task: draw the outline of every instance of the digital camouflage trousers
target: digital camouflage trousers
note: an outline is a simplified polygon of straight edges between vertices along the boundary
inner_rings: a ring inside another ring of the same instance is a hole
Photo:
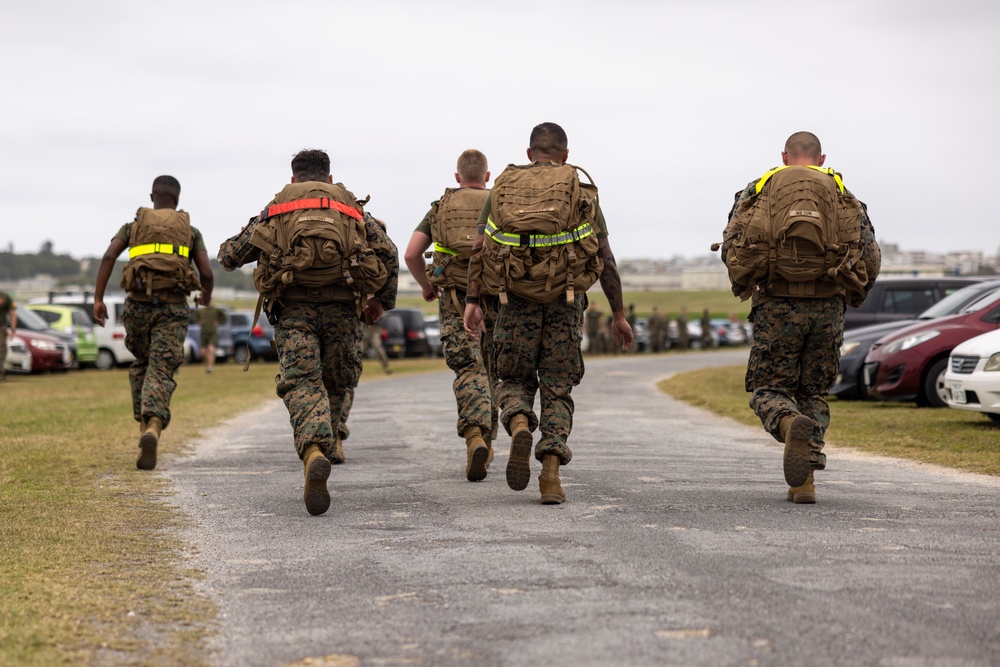
[[[439,321],[443,354],[449,368],[454,372],[453,389],[458,411],[457,430],[459,437],[463,436],[466,425],[479,427],[484,437],[492,436],[492,391],[486,367],[483,362],[479,341],[472,339],[464,329],[464,312],[459,312],[450,297],[450,293],[446,292],[439,302]]]
[[[151,417],[158,417],[166,429],[170,422],[170,400],[177,386],[173,376],[184,360],[183,344],[187,334],[191,311],[186,303],[162,303],[156,304],[126,298],[123,309],[122,319],[126,332],[125,345],[135,358],[129,370],[129,377],[134,418],[141,423],[147,422]]]
[[[779,424],[784,416],[803,414],[816,423],[809,444],[811,464],[817,469],[825,468],[826,458],[822,451],[825,433],[830,423],[830,413],[825,397],[835,381],[839,368],[840,352],[844,329],[844,302],[841,296],[819,299],[774,298],[754,307],[750,316],[754,327],[745,383],[746,390],[751,393],[750,406],[761,420],[765,429],[781,443]]]
[[[275,329],[275,339],[279,360],[279,373],[276,379],[276,393],[285,403],[294,435],[294,444],[300,459],[309,446],[316,445],[328,458],[333,452],[335,430],[346,420],[346,412],[362,371],[362,363],[360,358],[356,306],[352,303],[291,303],[282,308]]]
[[[494,367],[499,384],[497,394],[502,422],[509,434],[511,417],[520,414],[527,415],[531,431],[540,430],[541,436],[535,447],[535,458],[541,460],[545,454],[557,454],[563,466],[570,462],[572,454],[567,442],[572,428],[574,404],[571,394],[572,388],[580,383],[584,374],[584,364],[581,349],[586,295],[578,295],[572,305],[561,299],[545,304],[535,303],[509,293],[509,303],[500,307],[494,331]],[[540,414],[536,415],[532,408],[536,392],[540,395]]]

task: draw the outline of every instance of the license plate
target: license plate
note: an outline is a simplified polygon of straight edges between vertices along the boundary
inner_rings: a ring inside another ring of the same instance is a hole
[[[872,375],[873,367],[866,365],[863,369],[864,384],[870,388],[873,384],[873,380]]]
[[[956,404],[964,404],[967,402],[966,393],[963,388],[962,382],[958,381],[952,381],[950,384],[952,402]]]
[[[392,346],[394,354],[395,353],[400,353],[402,349],[402,345],[396,344]]]

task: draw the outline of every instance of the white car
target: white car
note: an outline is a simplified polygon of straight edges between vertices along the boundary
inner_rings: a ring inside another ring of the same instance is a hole
[[[947,395],[947,402],[950,407],[981,412],[993,421],[1000,422],[1000,330],[995,330],[972,338],[956,346],[951,353],[948,368],[944,376],[944,382]]]
[[[121,320],[124,304],[124,296],[107,295],[104,300],[109,315],[104,327],[94,326],[94,332],[97,340],[98,354],[95,364],[98,369],[106,370],[132,362],[134,357],[125,346],[125,329]],[[48,303],[81,306],[92,319],[93,303],[93,295],[88,292],[64,292],[50,294],[50,298],[34,299],[30,303]]]
[[[5,364],[5,371],[11,373],[31,373],[32,369],[32,357],[26,341],[22,337],[16,336],[7,339],[7,354]]]

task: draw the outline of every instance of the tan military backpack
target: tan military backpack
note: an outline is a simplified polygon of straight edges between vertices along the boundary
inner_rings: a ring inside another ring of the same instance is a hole
[[[387,278],[387,269],[368,244],[361,203],[343,185],[320,182],[304,182],[287,185],[261,213],[249,242],[261,250],[254,273],[254,282],[262,298],[272,302],[291,301],[354,301],[360,306],[384,284]]]
[[[483,252],[482,280],[485,291],[499,295],[501,303],[505,303],[509,292],[538,303],[550,303],[564,293],[567,303],[572,303],[576,295],[584,293],[597,281],[603,269],[603,262],[598,255],[599,241],[596,236],[597,190],[586,172],[573,165],[537,164],[523,166],[509,165],[496,181],[491,194],[491,208]],[[581,184],[577,171],[583,172],[592,183]]]
[[[724,232],[723,254],[734,290],[744,299],[752,295],[755,286],[770,296],[821,297],[845,294],[850,302],[863,297],[869,280],[868,269],[862,258],[860,225],[863,213],[860,203],[845,189],[840,175],[831,169],[806,166],[787,166],[768,171],[757,183],[752,196],[739,203]]]
[[[181,302],[186,300],[190,292],[200,289],[199,278],[192,265],[191,248],[194,242],[194,232],[190,225],[189,216],[185,211],[163,208],[159,209],[139,208],[130,232],[129,247],[129,261],[123,271],[121,285],[123,289],[137,296],[145,295],[150,299]]]
[[[428,280],[434,285],[447,289],[455,289],[465,293],[468,284],[469,266],[479,218],[490,190],[474,188],[448,188],[440,199],[432,204],[431,215],[431,236],[434,241],[432,251],[426,255],[433,260],[426,268]]]

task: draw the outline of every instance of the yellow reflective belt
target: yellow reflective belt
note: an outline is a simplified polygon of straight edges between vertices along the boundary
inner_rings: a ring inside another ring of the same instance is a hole
[[[433,248],[434,252],[438,252],[450,255],[458,255],[459,252],[444,246],[434,241]]]
[[[845,191],[845,187],[839,174],[837,174],[833,168],[825,168],[812,165],[802,165],[833,177],[841,194]],[[776,173],[784,169],[788,168],[788,166],[781,166],[773,169],[765,173],[759,180],[754,191],[759,194],[768,180]]]
[[[566,244],[578,241],[591,235],[594,231],[591,223],[587,222],[572,230],[560,234],[550,235],[542,234],[520,235],[500,232],[492,219],[488,219],[486,227],[486,234],[500,244],[513,246],[548,247]]]
[[[150,243],[130,248],[129,253],[129,259],[142,255],[157,253],[166,254],[175,254],[175,250],[173,244]],[[183,246],[177,246],[176,254],[185,257],[189,257],[189,247]]]

